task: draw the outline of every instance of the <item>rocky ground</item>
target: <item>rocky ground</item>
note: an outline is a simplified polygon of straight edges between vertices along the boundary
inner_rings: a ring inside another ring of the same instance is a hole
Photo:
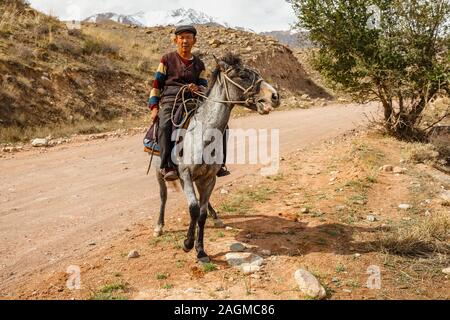
[[[226,228],[215,227],[209,220],[205,237],[207,250],[213,262],[203,265],[196,263],[194,255],[182,253],[181,245],[188,223],[188,215],[183,205],[168,214],[165,234],[157,239],[153,235],[154,217],[129,227],[123,234],[108,245],[95,249],[75,264],[81,268],[81,290],[69,290],[66,285],[73,280],[71,273],[52,271],[22,286],[17,297],[31,299],[297,299],[448,299],[450,290],[449,275],[449,176],[437,173],[431,166],[417,163],[417,145],[399,142],[372,132],[354,132],[324,143],[297,150],[283,156],[281,169],[278,175],[267,178],[252,174],[224,186],[212,199]]]

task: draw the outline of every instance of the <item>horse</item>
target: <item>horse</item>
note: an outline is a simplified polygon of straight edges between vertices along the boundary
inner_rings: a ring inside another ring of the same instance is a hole
[[[202,138],[198,139],[199,135],[204,136],[208,130],[212,132],[219,132],[222,136],[227,127],[232,110],[237,105],[241,105],[262,115],[267,115],[280,105],[280,97],[276,89],[264,80],[258,72],[243,65],[240,56],[229,53],[220,59],[214,58],[216,62],[216,67],[212,74],[210,88],[205,95],[197,94],[205,98],[199,105],[191,119],[183,140],[183,155],[178,167],[180,182],[189,206],[190,222],[186,238],[183,244],[183,251],[187,253],[191,251],[195,244],[198,262],[209,263],[210,259],[204,248],[204,229],[209,211],[216,225],[224,226],[210,202],[210,198],[216,183],[216,175],[221,167],[220,151],[222,151],[222,142],[221,137],[213,137],[209,140]],[[160,198],[161,202],[158,222],[154,231],[154,236],[159,238],[163,233],[165,208],[167,200],[167,187],[164,178],[158,169],[160,164],[156,163],[156,175],[160,190]],[[213,152],[219,159],[214,163],[204,162],[204,150],[212,145],[214,141],[219,148]],[[198,198],[194,188],[194,183],[197,188]],[[197,240],[195,234],[198,225]],[[189,154],[185,150],[191,150]]]

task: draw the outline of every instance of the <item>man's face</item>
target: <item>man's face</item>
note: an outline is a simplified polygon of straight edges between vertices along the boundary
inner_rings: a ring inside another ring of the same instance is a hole
[[[196,38],[193,33],[187,32],[183,32],[183,33],[176,35],[174,42],[177,44],[179,53],[180,52],[187,53],[191,53],[192,49],[196,42]]]

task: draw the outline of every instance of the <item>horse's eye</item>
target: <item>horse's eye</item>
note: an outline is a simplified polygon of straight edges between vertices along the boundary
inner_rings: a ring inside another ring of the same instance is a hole
[[[242,71],[241,70],[238,74],[239,77],[244,78],[247,76],[246,72]]]

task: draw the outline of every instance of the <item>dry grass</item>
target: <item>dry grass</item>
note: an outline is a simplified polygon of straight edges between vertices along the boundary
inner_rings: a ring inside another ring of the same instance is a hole
[[[436,149],[432,144],[412,143],[408,145],[406,153],[406,160],[416,164],[420,163],[424,163],[433,164],[439,159],[439,153]]]
[[[14,27],[21,19],[22,21],[22,16],[20,12],[20,8],[24,5],[19,1],[2,1],[0,4],[3,10],[0,14],[0,36],[7,36],[11,34]]]
[[[110,55],[115,56],[118,54],[119,48],[115,45],[113,43],[107,42],[97,37],[98,38],[88,38],[84,40],[83,45],[83,53],[88,55],[97,54]]]
[[[431,216],[423,221],[418,221],[400,226],[394,230],[382,233],[379,241],[380,247],[388,253],[407,256],[425,256],[436,253],[445,254],[450,254],[450,218],[448,214],[444,213],[440,213]]]
[[[100,41],[107,45],[115,46],[119,55],[126,58],[125,61],[130,71],[133,70],[146,77],[153,74],[157,67],[161,54],[157,43],[153,43],[143,40],[139,41],[140,37],[130,37],[129,30],[125,31],[120,29],[120,26],[116,29],[110,28],[93,27],[88,25],[88,26],[83,27],[83,33]]]

